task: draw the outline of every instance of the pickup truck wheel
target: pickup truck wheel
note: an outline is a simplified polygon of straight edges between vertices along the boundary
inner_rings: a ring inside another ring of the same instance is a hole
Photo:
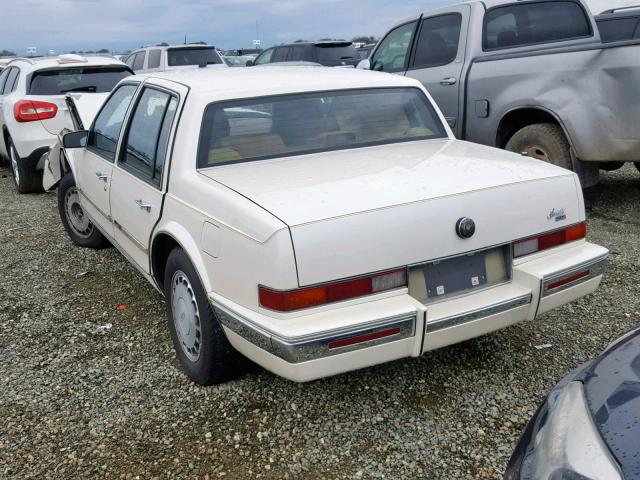
[[[207,297],[196,270],[182,248],[176,247],[170,253],[167,262],[164,279],[165,299],[170,332],[178,358],[186,374],[195,382],[202,385],[210,385],[224,382],[235,377],[244,370],[245,361],[239,353],[230,345]]]
[[[510,151],[518,153],[525,154],[530,157],[545,161],[570,170],[573,170],[570,144],[559,125],[549,123],[541,123],[527,126],[516,132],[510,139],[505,148]]]
[[[80,204],[78,191],[75,184],[75,179],[71,173],[67,173],[60,182],[57,193],[58,199],[58,208],[61,220],[64,227],[73,243],[79,246],[87,248],[98,249],[108,246],[109,242],[93,224],[85,214],[83,209]]]
[[[8,141],[8,152],[15,185],[18,193],[23,194],[43,191],[42,182],[42,173],[37,171],[25,160],[20,158],[10,138]]]

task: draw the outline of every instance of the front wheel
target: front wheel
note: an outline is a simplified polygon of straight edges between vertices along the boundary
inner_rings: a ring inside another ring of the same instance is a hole
[[[207,297],[204,288],[194,267],[182,248],[176,247],[170,253],[166,265],[164,281],[165,298],[169,327],[176,354],[186,374],[194,381],[202,385],[210,385],[224,382],[237,376],[246,368],[246,360],[230,345]]]
[[[108,241],[94,225],[86,215],[83,208],[80,204],[78,190],[73,176],[70,171],[62,179],[59,184],[57,193],[59,214],[63,225],[66,231],[73,243],[79,246],[87,248],[98,249],[103,248],[109,245]]]
[[[552,123],[542,123],[527,126],[517,131],[510,139],[505,148],[510,151],[523,154],[564,168],[569,170],[573,170],[571,151],[570,145],[560,126]]]

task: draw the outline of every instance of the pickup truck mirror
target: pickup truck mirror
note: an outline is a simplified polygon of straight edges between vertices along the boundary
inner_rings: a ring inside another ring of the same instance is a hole
[[[73,132],[68,133],[63,136],[63,147],[71,149],[85,147],[87,143],[88,131],[84,130]]]
[[[371,69],[371,63],[369,59],[363,59],[357,64],[356,68],[360,69],[369,70]]]
[[[254,66],[254,60],[247,60],[246,65],[248,67]]]

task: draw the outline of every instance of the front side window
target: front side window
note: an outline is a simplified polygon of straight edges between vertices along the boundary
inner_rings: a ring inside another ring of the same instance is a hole
[[[119,159],[119,165],[157,186],[161,184],[163,168],[171,129],[178,104],[177,98],[166,92],[147,87],[140,97],[132,117],[124,143],[123,151]]]
[[[146,54],[145,50],[137,53],[134,59],[132,68],[134,71],[138,71],[143,69],[144,67],[144,63]]]
[[[110,92],[119,81],[132,74],[126,67],[86,67],[82,68],[66,68],[38,71],[33,73],[29,87],[29,95],[63,95],[70,92],[79,92],[102,93]]]
[[[123,85],[117,89],[104,105],[102,109],[96,118],[92,129],[89,133],[87,143],[87,148],[97,153],[106,159],[112,162],[115,160],[116,149],[125,116],[137,87],[136,85]]]
[[[415,57],[413,63],[413,68],[427,68],[449,64],[454,61],[457,55],[462,23],[462,15],[457,14],[450,14],[424,19],[421,26],[416,46]]]
[[[148,66],[149,69],[158,68],[160,67],[161,53],[163,52],[159,49],[154,49],[149,51]]]
[[[274,49],[270,49],[268,50],[267,50],[263,53],[256,59],[254,63],[257,65],[271,63],[271,59],[273,55],[274,51]]]
[[[283,62],[287,61],[287,59],[288,53],[290,49],[287,47],[278,47],[280,48],[276,48],[274,54],[273,54],[271,62]]]
[[[556,1],[554,2],[526,3],[494,8],[485,15],[483,41],[483,48],[487,50],[511,48],[519,46],[531,45],[591,36],[591,27],[585,12],[579,3],[568,1]]]
[[[305,53],[306,47],[302,46],[295,46],[290,49],[289,58],[290,61],[302,61],[307,60],[305,57]]]
[[[214,47],[189,47],[187,48],[176,48],[167,50],[167,63],[169,67],[184,66],[206,65],[221,64],[223,61],[216,51]]]
[[[371,69],[376,71],[395,72],[401,71],[406,69],[410,48],[417,22],[412,22],[396,28],[389,33],[381,42],[374,54],[371,60]]]
[[[205,111],[199,146],[198,161],[199,169],[217,165],[367,146],[446,137],[446,132],[432,105],[421,90],[414,88],[383,88],[294,94],[209,104]]]

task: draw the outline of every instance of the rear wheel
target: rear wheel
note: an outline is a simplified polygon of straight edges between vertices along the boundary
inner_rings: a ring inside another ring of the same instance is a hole
[[[74,177],[71,173],[67,173],[62,179],[58,187],[58,208],[61,220],[64,227],[73,243],[79,246],[87,248],[98,249],[103,248],[109,245],[108,241],[94,225],[86,215],[79,201],[79,196]]]
[[[570,145],[560,126],[552,123],[542,123],[530,125],[519,130],[509,140],[505,148],[510,151],[527,155],[527,156],[547,162],[573,171],[573,169]]]
[[[43,190],[42,185],[42,172],[37,171],[27,160],[20,158],[10,138],[8,141],[8,152],[15,185],[18,193],[22,194],[38,192]]]
[[[182,248],[176,247],[170,253],[166,265],[164,281],[165,298],[169,327],[177,356],[186,374],[194,381],[202,385],[210,385],[224,382],[237,376],[245,370],[248,362],[230,345],[207,297],[196,270]]]
[[[634,164],[637,170],[640,172],[640,162],[635,162]]]

